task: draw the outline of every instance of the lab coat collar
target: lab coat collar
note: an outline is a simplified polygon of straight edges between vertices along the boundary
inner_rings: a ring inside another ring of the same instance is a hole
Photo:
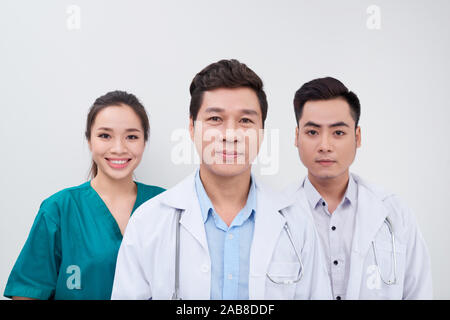
[[[298,192],[300,188],[304,188],[309,203],[312,208],[316,207],[319,201],[322,200],[322,197],[312,185],[307,176],[305,176],[300,182],[296,182],[291,184],[286,188],[285,192],[288,197],[294,196]],[[357,201],[357,178],[362,183],[362,179],[358,176],[352,173],[350,173],[348,186],[344,196],[347,199],[353,204]],[[308,182],[311,190],[306,190],[305,186]]]
[[[269,188],[263,185],[258,177],[253,176],[255,180],[256,194],[256,203],[255,224],[250,257],[249,288],[249,295],[250,299],[264,299],[265,293],[266,274],[280,234],[283,230],[286,220],[278,211],[283,210],[294,202],[280,193],[274,192]],[[204,225],[195,187],[195,175],[195,171],[178,184],[161,195],[161,200],[164,204],[174,208],[185,210],[181,217],[181,223],[201,244],[209,257],[209,252]]]
[[[363,186],[372,193],[375,198],[381,201],[385,200],[385,199],[393,194],[378,186],[370,183],[356,174],[350,172],[350,176],[356,184],[355,188],[359,191],[359,186]],[[285,190],[286,198],[291,200],[295,198],[300,189],[304,189],[304,184],[308,176],[306,176],[299,181],[293,183],[288,186]],[[350,192],[352,193],[348,195],[350,200],[353,202],[354,196],[357,192],[356,190]]]
[[[355,224],[355,229],[352,244],[352,251],[357,252],[365,257],[373,239],[381,226],[388,215],[388,210],[383,201],[384,195],[357,176],[355,174],[355,180],[358,185],[358,193],[357,210]]]
[[[197,170],[195,176],[195,183],[197,198],[198,198],[202,215],[203,221],[205,223],[209,216],[210,210],[214,210],[214,207],[205,190],[199,174],[199,170]],[[255,181],[252,173],[250,188],[245,206],[242,210],[242,214],[238,215],[233,222],[233,226],[240,225],[245,221],[255,212],[256,208],[256,192]]]
[[[169,189],[162,194],[161,195],[161,202],[170,207],[183,210],[192,207],[192,203],[197,203],[198,207],[199,208],[195,185],[195,176],[198,169],[196,169],[189,175],[175,186]],[[253,174],[252,175],[253,183],[255,184],[257,197],[257,203],[259,205],[258,198],[261,197],[260,192],[272,202],[278,211],[286,208],[293,204],[295,200],[294,198],[274,191],[270,188],[264,185],[259,177]],[[193,201],[194,198],[197,201]],[[258,205],[257,206],[257,212],[258,211]]]
[[[363,271],[364,261],[371,247],[371,243],[390,212],[384,204],[383,200],[391,194],[382,189],[367,182],[353,173],[353,177],[358,185],[358,194],[357,209],[350,261],[350,275],[347,287],[346,298],[350,300],[358,299],[361,287],[361,280],[363,276]]]
[[[167,190],[161,194],[161,202],[170,207],[178,209],[185,210],[192,205],[193,199],[196,199],[195,188],[195,176],[196,170],[173,187]]]
[[[357,186],[356,216],[355,229],[353,236],[350,263],[350,274],[349,281],[347,286],[346,299],[353,300],[359,298],[364,262],[368,252],[371,247],[371,243],[389,213],[388,209],[384,204],[384,200],[392,194],[379,187],[369,183],[357,175],[352,173],[351,174]],[[299,194],[305,196],[304,183],[304,179],[292,185],[285,190],[289,197],[299,197]]]
[[[249,299],[265,299],[266,281],[266,275],[280,236],[286,222],[286,218],[281,215],[279,211],[291,205],[293,202],[282,194],[274,192],[269,188],[265,186],[256,177],[257,199],[257,211],[255,215],[255,226],[250,258],[249,289]]]
[[[355,232],[353,237],[352,246],[352,250],[364,254],[366,253],[374,236],[384,221],[388,214],[388,210],[383,201],[392,194],[379,187],[367,182],[367,181],[355,174],[351,173],[351,177],[356,182],[357,190],[357,194],[356,209],[357,207]],[[306,177],[299,183],[293,184],[286,190],[287,195],[289,198],[298,197],[298,193],[302,188],[304,192],[304,184]]]
[[[202,219],[200,207],[195,188],[195,175],[196,171],[193,172],[176,185],[162,194],[161,197],[161,202],[166,205],[175,209],[183,210],[180,220],[180,224],[199,242],[209,257],[209,252],[203,220]]]

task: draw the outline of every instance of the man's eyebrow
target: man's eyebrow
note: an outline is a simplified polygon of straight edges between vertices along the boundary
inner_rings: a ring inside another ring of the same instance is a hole
[[[212,113],[216,112],[217,113],[221,113],[225,111],[225,109],[216,107],[209,107],[204,111],[207,113]],[[243,109],[239,111],[242,112],[240,113],[251,115],[258,115],[258,112],[252,109]]]
[[[322,126],[311,121],[307,121],[309,122],[306,122],[304,126],[307,127],[305,126],[310,126],[314,127],[319,128]]]
[[[339,121],[341,122],[337,122],[329,125],[327,126],[331,128],[336,127],[342,127],[340,126],[351,127],[348,124],[342,121]],[[310,126],[318,128],[320,128],[323,126],[311,121],[307,121],[304,126]]]
[[[210,107],[206,109],[205,112],[210,113],[216,112],[219,113],[226,111],[225,110],[221,108],[214,107]]]
[[[348,124],[342,121],[329,125],[330,128],[335,127],[345,126],[346,127],[351,127]]]
[[[244,109],[240,111],[244,114],[251,115],[258,115],[258,112],[254,110],[250,109]]]

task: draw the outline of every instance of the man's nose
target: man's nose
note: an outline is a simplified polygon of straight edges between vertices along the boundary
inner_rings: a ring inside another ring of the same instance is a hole
[[[319,148],[319,152],[331,152],[332,150],[332,146],[330,137],[327,135],[322,135],[320,142]]]
[[[229,143],[235,143],[240,141],[241,139],[242,134],[238,128],[237,124],[233,121],[227,121],[225,124],[224,128],[224,132],[222,132],[222,142]]]

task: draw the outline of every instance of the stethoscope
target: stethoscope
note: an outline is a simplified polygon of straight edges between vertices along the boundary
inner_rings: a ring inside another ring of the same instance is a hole
[[[180,259],[180,229],[181,209],[176,209],[176,229],[175,262],[175,279],[174,292],[172,296],[172,300],[181,300],[181,297],[179,295],[179,281]],[[301,279],[303,275],[303,264],[299,253],[293,241],[289,226],[286,220],[283,229],[284,229],[293,248],[297,259],[300,265],[300,269],[298,274],[296,278],[292,279],[287,279],[280,281],[275,280],[274,277],[269,275],[269,273],[265,273],[267,277],[272,283],[282,285],[288,285],[298,283]],[[284,217],[286,216],[280,211],[278,212]]]
[[[394,279],[392,280],[390,279],[386,281],[383,276],[381,270],[378,260],[377,256],[377,252],[375,242],[376,241],[372,240],[372,247],[374,255],[375,263],[378,270],[379,275],[382,281],[387,285],[395,285],[397,282],[397,271],[396,250],[395,244],[394,229],[392,223],[388,217],[386,217],[384,221],[388,228],[389,232],[391,236],[392,254],[391,273],[392,275],[392,270],[393,268]]]
[[[393,280],[390,279],[386,281],[385,280],[382,275],[380,266],[377,257],[377,252],[375,244],[375,241],[372,241],[372,245],[375,261],[381,280],[387,285],[395,285],[397,282],[397,276],[396,271],[397,267],[396,254],[395,242],[394,231],[392,224],[389,218],[387,216],[384,221],[385,225],[386,224],[391,235],[392,253],[391,273],[392,275],[392,267],[394,276]]]

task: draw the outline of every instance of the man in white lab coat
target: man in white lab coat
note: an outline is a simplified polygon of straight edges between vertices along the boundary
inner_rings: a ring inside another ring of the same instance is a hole
[[[317,234],[308,207],[293,210],[290,201],[261,185],[251,173],[251,164],[257,155],[262,140],[264,123],[267,112],[267,102],[261,79],[245,65],[236,60],[222,60],[208,66],[195,76],[190,87],[191,98],[190,111],[190,133],[201,159],[200,168],[175,186],[138,208],[129,222],[119,251],[112,295],[114,299],[331,299],[331,289]]]
[[[430,260],[426,245],[413,215],[406,205],[395,195],[365,181],[356,175],[349,173],[349,169],[361,144],[361,129],[358,125],[360,113],[360,105],[358,97],[344,86],[339,80],[329,77],[314,80],[304,84],[295,94],[294,106],[297,123],[295,135],[295,144],[298,149],[301,160],[308,170],[308,176],[287,193],[296,198],[305,200],[309,206],[319,234],[335,299],[432,299],[432,287]]]

